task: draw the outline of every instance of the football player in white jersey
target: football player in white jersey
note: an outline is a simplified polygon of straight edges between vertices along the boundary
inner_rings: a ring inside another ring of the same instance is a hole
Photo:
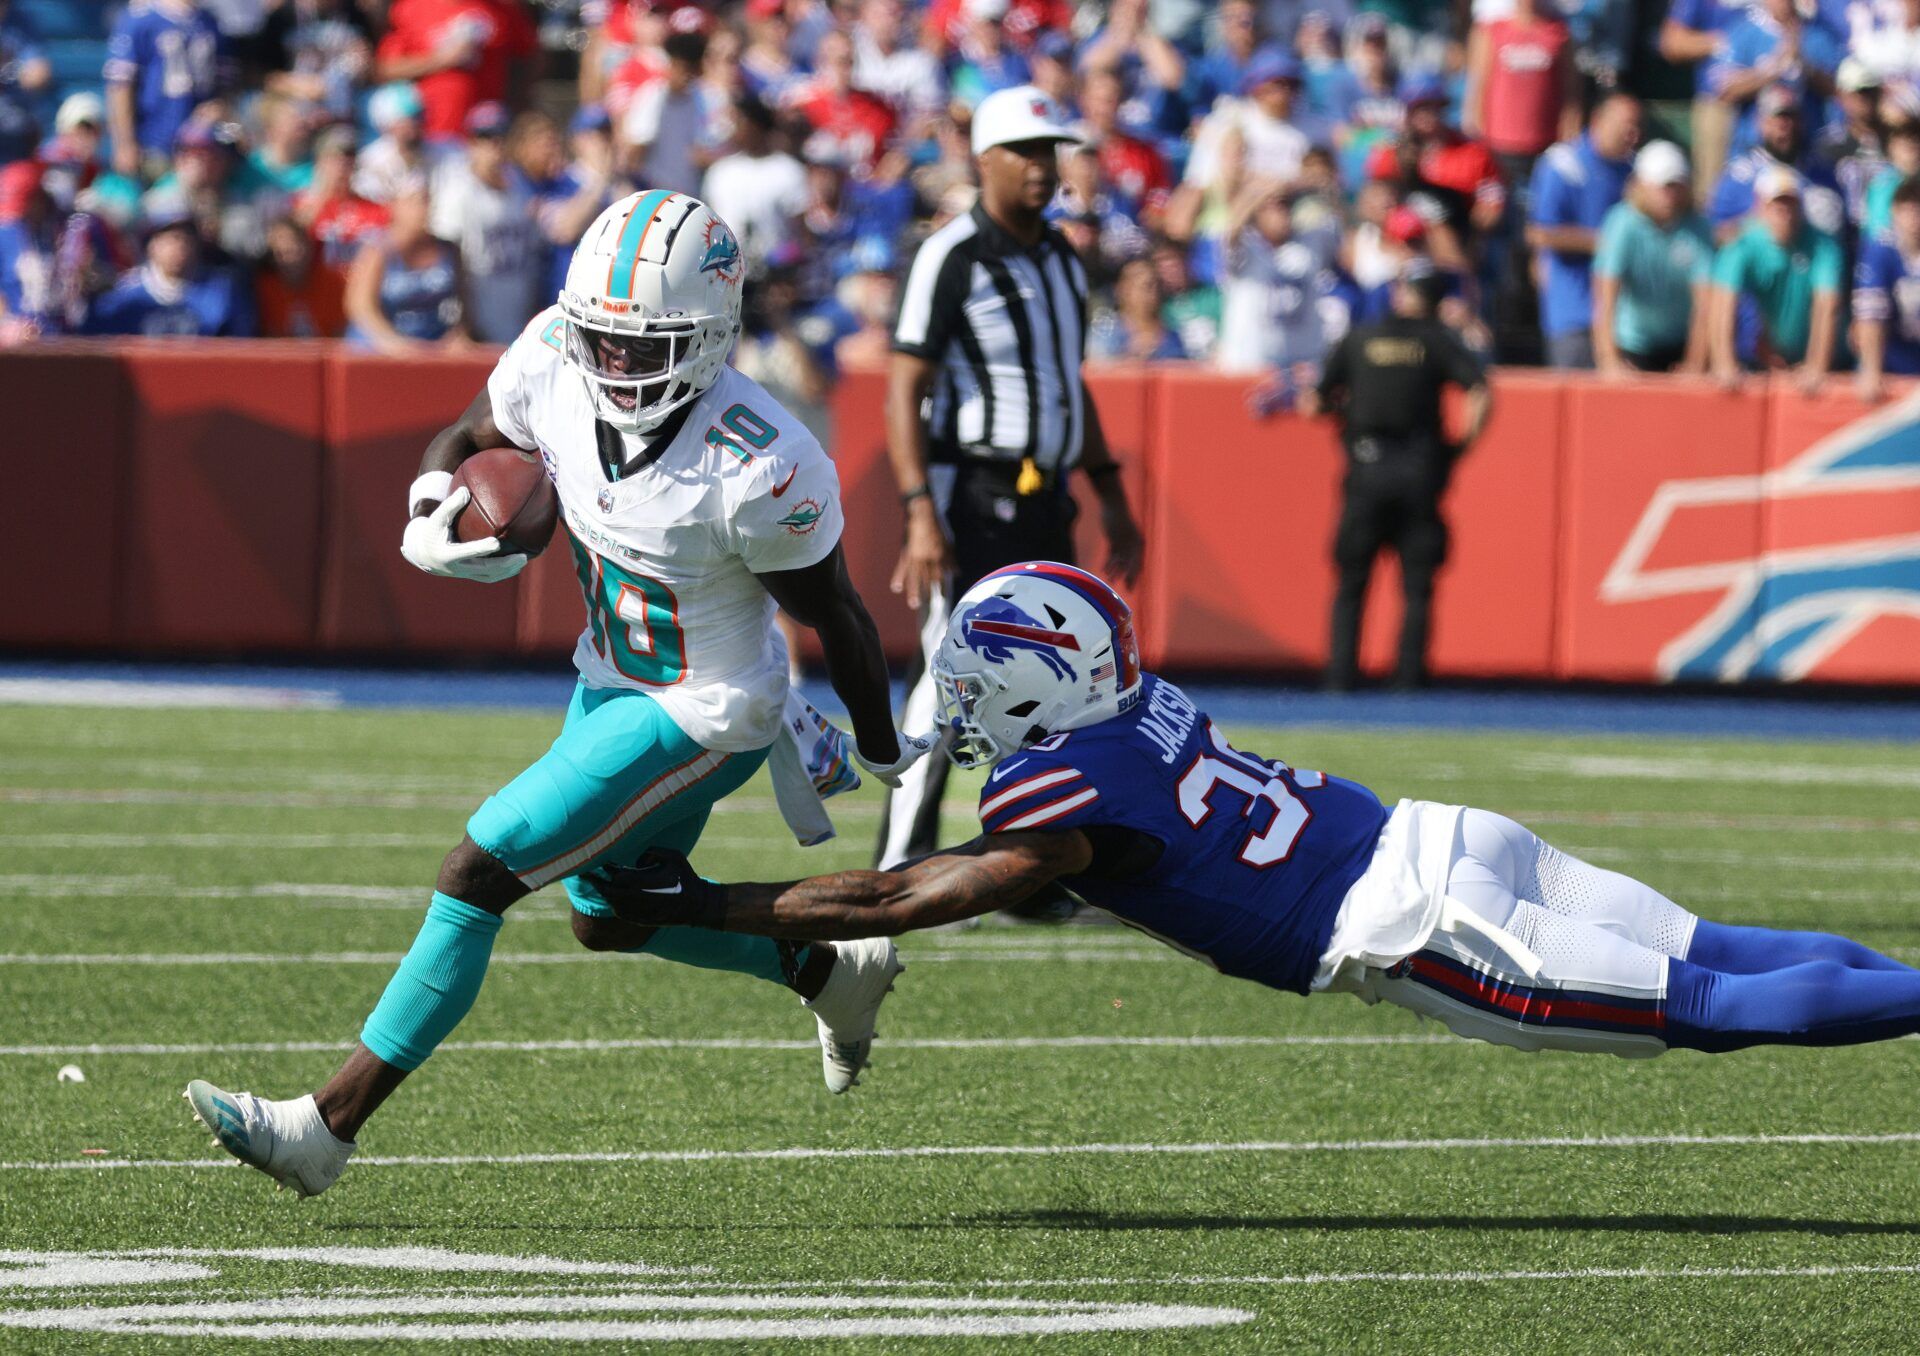
[[[850,582],[838,542],[843,520],[835,467],[802,424],[726,361],[740,330],[743,260],[732,230],[697,198],[663,190],[633,194],[608,208],[584,233],[557,304],[538,315],[508,350],[463,416],[431,441],[411,490],[402,552],[423,571],[491,583],[517,574],[527,557],[503,553],[497,540],[458,543],[453,527],[469,493],[451,490],[451,474],[469,455],[507,443],[539,454],[557,491],[589,616],[574,656],[580,679],[561,734],[545,755],[481,806],[442,865],[425,922],[341,1069],[315,1094],[280,1102],[192,1082],[187,1099],[229,1152],[305,1195],[325,1190],[346,1166],[362,1123],[456,1026],[476,998],[505,909],[526,894],[559,880],[572,900],[574,934],[590,950],[645,952],[697,966],[745,973],[793,988],[816,1017],[829,1089],[844,1092],[867,1062],[876,1012],[900,967],[889,940],[794,944],[700,929],[638,927],[615,916],[604,897],[608,882],[654,847],[690,853],[715,802],[749,779],[783,731],[787,653],[772,623],[776,604],[820,636],[830,681],[850,712],[860,764],[889,785],[934,742],[897,734],[876,628]]]

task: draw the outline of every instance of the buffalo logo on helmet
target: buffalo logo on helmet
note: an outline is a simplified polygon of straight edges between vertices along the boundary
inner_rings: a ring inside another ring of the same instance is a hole
[[[708,223],[705,238],[705,247],[699,266],[700,273],[716,273],[724,282],[733,283],[739,281],[742,269],[742,256],[738,245],[730,229],[716,217]]]
[[[1056,676],[1069,681],[1077,681],[1077,672],[1059,652],[1080,650],[1079,640],[1070,633],[1049,629],[1036,618],[1005,598],[991,597],[969,609],[962,618],[962,633],[965,645],[992,663],[1010,663],[1016,651],[1024,650],[1036,654]]]

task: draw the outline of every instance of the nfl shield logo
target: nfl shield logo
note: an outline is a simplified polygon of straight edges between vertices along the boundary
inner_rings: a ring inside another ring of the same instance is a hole
[[[614,498],[611,487],[604,486],[599,489],[597,497],[597,505],[602,514],[612,514],[614,507]]]

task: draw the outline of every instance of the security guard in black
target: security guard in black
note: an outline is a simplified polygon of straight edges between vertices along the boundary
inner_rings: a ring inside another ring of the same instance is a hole
[[[1418,260],[1392,288],[1393,315],[1352,329],[1330,353],[1318,389],[1301,402],[1305,413],[1325,410],[1340,418],[1348,465],[1334,554],[1340,577],[1332,618],[1327,686],[1340,691],[1352,687],[1358,676],[1358,641],[1364,599],[1377,555],[1390,546],[1400,561],[1405,600],[1396,685],[1411,687],[1423,683],[1434,575],[1446,557],[1447,531],[1439,507],[1454,463],[1479,434],[1492,408],[1482,365],[1453,331],[1435,317],[1441,280]],[[1442,391],[1450,383],[1468,392],[1468,427],[1459,442],[1447,440],[1441,410]]]

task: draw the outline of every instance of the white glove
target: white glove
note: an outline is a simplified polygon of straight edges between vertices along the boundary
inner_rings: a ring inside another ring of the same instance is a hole
[[[453,521],[470,500],[470,491],[463,486],[457,489],[428,515],[411,518],[404,531],[401,552],[410,563],[429,574],[492,583],[511,578],[527,565],[529,557],[523,553],[500,555],[500,541],[493,537],[462,543],[453,536]]]
[[[921,735],[898,734],[900,756],[891,763],[881,764],[870,760],[855,747],[854,756],[859,765],[888,787],[900,787],[903,774],[917,761],[941,748],[944,742],[944,731],[930,731]]]

